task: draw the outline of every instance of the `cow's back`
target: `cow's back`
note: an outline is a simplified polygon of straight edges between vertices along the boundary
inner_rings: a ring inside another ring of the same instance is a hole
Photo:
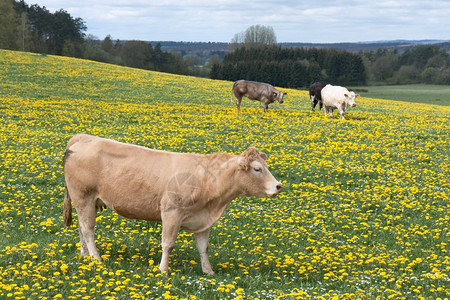
[[[346,88],[339,86],[335,86],[327,84],[321,91],[321,95],[323,104],[326,105],[330,105],[334,104],[338,102],[345,101],[345,97],[344,95],[349,93],[349,92]]]
[[[233,87],[234,94],[238,93],[240,95],[245,96],[252,100],[260,100],[262,96],[263,97],[268,98],[271,94],[271,90],[273,87],[267,83],[263,83],[251,81],[243,80],[240,80],[236,81]]]
[[[139,219],[160,220],[160,201],[165,188],[170,177],[170,171],[177,164],[176,160],[169,157],[178,154],[174,153],[154,150],[143,147],[87,135],[81,135],[73,137],[69,142],[64,169],[67,185],[71,193],[83,193],[85,198],[87,193],[91,193],[93,198],[98,198],[109,207],[125,217]]]

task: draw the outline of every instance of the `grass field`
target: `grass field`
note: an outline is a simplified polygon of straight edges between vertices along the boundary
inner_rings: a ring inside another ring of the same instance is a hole
[[[0,51],[0,299],[387,299],[447,299],[450,293],[449,132],[450,107],[362,97],[346,114],[347,119],[325,118],[321,112],[311,112],[308,96],[304,91],[289,90],[285,104],[273,103],[266,115],[258,103],[244,99],[239,116],[230,101],[231,82],[210,80],[151,72],[68,58]],[[169,276],[163,276],[156,270],[161,256],[159,223],[124,219],[108,209],[97,216],[96,241],[103,264],[80,258],[77,226],[63,228],[62,207],[64,186],[62,159],[68,139],[80,131],[162,150],[205,153],[221,152],[240,153],[252,144],[268,154],[268,166],[284,186],[283,192],[275,198],[237,198],[228,208],[224,215],[212,228],[209,252],[215,276],[202,275],[199,257],[192,235],[181,231],[171,258]]]
[[[409,85],[379,86],[356,87],[355,90],[361,90],[360,95],[364,97],[368,97],[404,101],[422,103],[441,105],[450,106],[450,85],[436,85],[414,84]]]

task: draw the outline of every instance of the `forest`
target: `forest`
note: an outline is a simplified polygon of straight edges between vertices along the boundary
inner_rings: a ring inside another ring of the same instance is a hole
[[[345,51],[339,51],[334,49],[298,48],[282,48],[279,46],[267,46],[265,47],[241,47],[232,52],[227,53],[222,62],[214,65],[211,72],[211,78],[216,79],[236,80],[244,78],[248,80],[270,82],[277,86],[292,88],[304,88],[316,81],[324,81],[344,85],[362,85],[366,84],[366,74],[362,58],[359,54],[355,54]]]
[[[214,65],[210,74],[213,79],[235,80],[244,78],[250,80],[268,82],[278,86],[293,88],[306,88],[312,83],[318,81],[331,82],[335,84],[356,86],[369,84],[374,85],[383,85],[423,83],[450,85],[450,56],[444,49],[434,45],[419,45],[401,52],[395,49],[379,49],[375,51],[362,51],[355,53],[342,50],[318,48],[283,48],[279,46],[254,47],[243,47],[226,54],[222,62]]]
[[[361,53],[368,76],[368,82],[372,84],[404,84],[421,83],[450,85],[450,58],[449,54],[446,50],[435,45],[420,45],[400,53],[394,49],[379,49],[375,51],[369,51]]]

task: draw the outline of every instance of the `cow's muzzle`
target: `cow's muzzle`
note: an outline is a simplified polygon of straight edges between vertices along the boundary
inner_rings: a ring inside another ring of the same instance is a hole
[[[279,182],[276,186],[277,194],[281,192],[282,188],[282,184],[280,183]]]
[[[267,195],[271,197],[275,196],[281,192],[282,188],[282,184],[279,182],[274,186],[273,186],[271,190],[267,191]]]

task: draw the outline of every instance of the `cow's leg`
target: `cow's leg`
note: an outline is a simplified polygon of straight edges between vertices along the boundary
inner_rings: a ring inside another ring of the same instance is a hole
[[[270,103],[269,100],[265,99],[264,98],[261,102],[263,103],[264,108],[264,112],[267,113],[268,111],[268,104]]]
[[[317,103],[315,100],[315,96],[311,96],[311,105],[312,111],[315,111],[315,107]]]
[[[173,249],[175,242],[181,223],[179,216],[174,209],[169,211],[165,211],[161,213],[162,221],[162,251],[163,251],[159,269],[163,273],[168,273],[168,269],[169,259],[170,254]]]
[[[320,101],[316,99],[315,98],[314,103],[313,111],[315,111],[315,108],[316,106],[319,102]],[[320,108],[321,110],[321,107]]]
[[[327,115],[328,107],[324,105],[323,108],[325,117],[327,117]]]
[[[87,256],[89,256],[89,252],[84,238],[83,235],[80,224],[78,227],[79,231],[80,241],[80,253],[82,257]]]
[[[338,109],[340,113],[340,119],[345,119],[344,114],[344,110],[339,106],[338,105]]]
[[[93,198],[92,201],[85,201],[86,205],[78,209],[77,208],[79,222],[80,236],[81,255],[86,255],[86,247],[87,251],[92,258],[100,261],[101,259],[96,248],[95,243],[95,236],[94,231],[95,227],[96,215],[95,201]]]
[[[209,275],[213,275],[214,273],[211,267],[209,260],[208,253],[209,235],[210,229],[208,229],[204,231],[199,233],[196,233],[195,236],[197,247],[200,254],[201,263],[203,272]]]
[[[235,97],[237,98],[236,103],[238,111],[239,114],[240,111],[240,105],[242,100],[242,96],[238,95]]]

